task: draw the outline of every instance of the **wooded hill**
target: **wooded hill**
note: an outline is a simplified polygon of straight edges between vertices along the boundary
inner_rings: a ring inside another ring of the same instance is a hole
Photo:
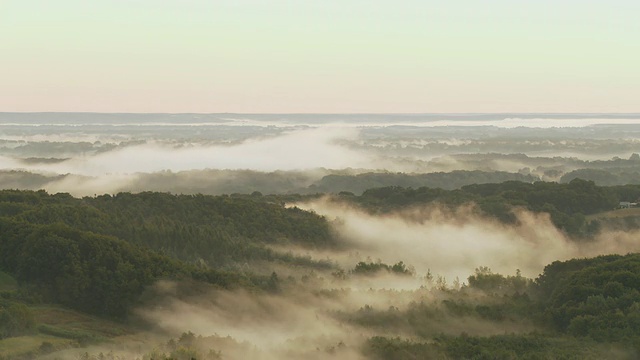
[[[316,247],[329,247],[334,243],[327,222],[317,215],[294,208],[287,209],[281,205],[245,198],[201,196],[177,196],[161,193],[120,194],[78,199],[65,194],[50,195],[43,191],[0,191],[0,269],[14,276],[19,282],[30,285],[28,296],[65,305],[75,309],[106,316],[123,316],[145,287],[162,278],[192,278],[225,287],[247,286],[268,287],[268,280],[242,271],[229,271],[239,264],[255,261],[273,261],[319,267],[326,267],[330,265],[271,251],[267,244],[293,244]]]
[[[517,207],[538,213],[549,213],[553,222],[558,228],[575,237],[582,237],[594,235],[602,225],[603,220],[588,220],[586,216],[617,209],[620,201],[634,201],[640,197],[640,185],[629,185],[608,187],[595,185],[592,181],[575,179],[568,183],[539,182],[529,183],[510,181],[500,183],[468,185],[456,190],[447,190],[423,187],[418,188],[388,187],[369,189],[359,196],[349,193],[340,193],[337,200],[355,204],[373,213],[385,213],[405,208],[428,205],[442,205],[452,209],[465,204],[475,204],[480,215],[491,217],[506,223],[513,223],[517,220],[512,210]]]
[[[252,292],[279,291],[281,281],[276,274],[256,274],[244,265],[260,262],[310,269],[344,270],[331,263],[315,261],[272,250],[272,245],[327,249],[338,248],[340,242],[326,218],[283,204],[313,199],[323,195],[263,195],[259,193],[228,196],[178,195],[147,192],[75,198],[67,194],[48,194],[43,191],[3,190],[0,194],[0,339],[34,332],[65,333],[37,323],[32,311],[35,304],[56,304],[105,318],[123,319],[138,302],[144,290],[158,280],[167,279],[202,282],[221,288],[244,288]],[[620,344],[626,349],[640,349],[640,311],[639,254],[609,256],[552,263],[535,282],[518,276],[504,276],[482,269],[468,279],[466,290],[442,289],[450,296],[435,306],[417,303],[404,310],[363,308],[360,312],[335,314],[339,320],[367,328],[395,327],[416,335],[421,342],[379,337],[371,338],[364,353],[380,358],[407,358],[438,354],[453,357],[488,358],[474,355],[495,353],[496,349],[506,346],[503,358],[511,358],[521,350],[544,357],[556,353],[585,355],[584,348],[599,354],[599,344]],[[478,213],[507,223],[518,221],[510,210],[520,207],[536,212],[548,212],[556,225],[577,239],[596,233],[604,218],[586,218],[616,208],[619,201],[635,201],[640,195],[640,186],[600,187],[589,181],[574,180],[567,184],[510,182],[466,186],[458,190],[389,187],[370,189],[359,196],[344,191],[334,199],[359,206],[373,213],[385,213],[410,207],[437,204],[453,208],[468,203],[476,204]],[[424,331],[439,317],[468,317],[497,322],[529,321],[562,339],[528,334],[498,337],[438,336]],[[384,271],[401,276],[415,276],[401,262],[394,265],[367,263],[354,264],[353,276],[365,276],[373,272]],[[572,338],[593,342],[593,347],[580,348]],[[488,295],[482,300],[470,295],[469,291],[480,291]],[[295,289],[296,282],[286,286]]]

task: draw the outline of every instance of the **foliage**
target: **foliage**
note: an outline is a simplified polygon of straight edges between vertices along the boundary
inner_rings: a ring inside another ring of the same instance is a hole
[[[423,342],[378,336],[370,338],[364,346],[363,352],[371,358],[376,359],[394,360],[425,359],[459,359],[490,360],[503,359],[507,360],[518,359],[599,359],[611,354],[598,348],[592,344],[568,340],[559,340],[536,335],[497,335],[485,337],[471,336],[464,334],[457,336],[450,336],[442,335],[435,337],[433,341]]]
[[[374,213],[393,211],[402,208],[431,204],[442,205],[452,209],[464,204],[475,203],[480,214],[491,217],[505,223],[513,223],[517,221],[512,209],[519,207],[535,212],[548,212],[554,224],[571,235],[578,236],[592,235],[597,229],[597,225],[587,221],[585,215],[616,209],[621,195],[619,190],[597,186],[592,182],[574,178],[570,183],[563,184],[544,182],[527,183],[516,181],[509,181],[501,183],[479,184],[464,186],[458,190],[449,190],[422,187],[415,189],[395,186],[369,189],[360,196],[342,196],[339,200],[353,202]]]
[[[13,303],[5,301],[0,301],[0,339],[28,334],[32,332],[35,328],[35,319],[30,309],[26,305],[19,303]]]
[[[381,262],[366,262],[362,261],[357,263],[351,273],[355,275],[374,275],[383,272],[395,274],[400,275],[414,275],[414,271],[410,269],[401,261],[392,265],[385,264]]]
[[[58,303],[83,311],[104,316],[123,316],[134,303],[145,287],[162,278],[191,278],[225,287],[248,286],[253,282],[269,289],[277,288],[273,279],[212,269],[228,269],[246,262],[263,260],[286,262],[296,265],[328,268],[330,264],[272,251],[267,245],[297,243],[304,246],[321,247],[332,246],[333,238],[326,220],[312,213],[266,201],[256,194],[245,196],[176,196],[162,193],[120,194],[78,199],[66,194],[50,195],[43,191],[0,191],[0,269],[24,284],[30,286],[41,300]],[[3,283],[11,279],[4,274]]]
[[[7,274],[1,271],[0,272],[0,291],[9,291],[13,290],[17,287],[17,283],[14,278]]]
[[[360,194],[368,189],[393,186],[421,188],[422,187],[439,188],[453,190],[471,184],[494,183],[508,181],[534,182],[538,178],[534,176],[498,171],[478,171],[455,170],[450,172],[437,172],[418,174],[396,173],[365,173],[354,175],[332,174],[324,176],[321,180],[309,187],[318,192],[330,192],[335,193],[342,191]]]
[[[493,273],[488,267],[481,267],[476,269],[474,274],[468,277],[469,287],[481,290],[488,293],[510,294],[526,292],[531,284],[531,280],[528,279],[521,276],[520,272],[518,269],[516,276],[505,276]]]
[[[0,218],[0,269],[14,275],[19,281],[36,286],[38,292],[45,300],[62,304],[83,311],[104,316],[123,316],[145,288],[159,278],[197,276],[203,280],[225,287],[241,285],[243,281],[240,276],[216,272],[197,268],[115,238],[74,229],[62,224],[44,225],[34,225]]]
[[[116,237],[134,244],[145,246],[170,256],[189,261],[204,261],[211,267],[220,268],[248,261],[263,260],[271,261],[278,260],[287,261],[291,258],[268,249],[265,244],[296,244],[312,247],[326,247],[334,245],[327,221],[320,216],[294,208],[286,208],[279,203],[268,202],[257,196],[230,196],[176,195],[146,192],[138,194],[122,193],[113,196],[107,195],[77,199],[65,194],[48,195],[43,191],[6,191],[0,191],[0,215],[33,224],[47,224],[62,223],[78,229]],[[322,264],[310,264],[318,266],[327,266]]]
[[[542,274],[536,281],[540,303],[547,321],[560,331],[566,332],[575,336],[587,336],[598,341],[612,341],[637,342],[640,338],[640,254],[630,254],[625,256],[615,255],[604,256],[588,259],[574,259],[564,262],[555,262],[547,266]]]
[[[40,324],[37,328],[40,333],[50,335],[61,338],[72,339],[84,344],[91,342],[96,342],[106,339],[103,337],[88,331],[76,330],[67,329],[50,325],[44,324]]]

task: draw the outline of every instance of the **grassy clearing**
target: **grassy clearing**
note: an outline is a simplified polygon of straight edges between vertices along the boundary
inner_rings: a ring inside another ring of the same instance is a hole
[[[24,355],[31,353],[32,354],[37,354],[43,342],[47,342],[57,349],[68,347],[72,344],[71,340],[43,334],[38,334],[38,335],[14,337],[0,340],[0,356],[10,357]]]
[[[32,308],[36,320],[47,333],[51,333],[57,331],[61,334],[67,334],[62,337],[69,337],[73,334],[79,335],[84,335],[93,338],[108,338],[130,334],[131,330],[124,325],[119,323],[84,314],[74,311],[54,306],[40,306]]]
[[[640,217],[640,208],[628,208],[626,209],[618,209],[610,211],[592,215],[586,216],[587,220],[602,219],[622,218],[629,217]]]
[[[37,306],[31,308],[37,323],[37,334],[26,336],[14,337],[0,340],[0,358],[29,357],[56,350],[60,350],[81,345],[100,343],[114,337],[128,335],[132,333],[125,325],[54,306]],[[45,351],[40,349],[44,341],[50,344]]]

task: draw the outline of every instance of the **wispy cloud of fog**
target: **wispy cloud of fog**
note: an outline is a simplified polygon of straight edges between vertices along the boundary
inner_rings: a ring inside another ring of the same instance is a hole
[[[132,346],[118,346],[127,349],[118,351],[118,347],[108,345],[89,349],[94,353],[111,351],[115,348],[114,353],[126,359],[140,358],[167,341],[169,337],[176,338],[188,331],[209,339],[202,340],[191,346],[206,354],[210,350],[221,351],[222,358],[232,360],[255,359],[271,360],[322,359],[333,358],[343,360],[356,360],[365,359],[360,354],[360,346],[371,332],[342,323],[330,316],[331,311],[352,309],[355,305],[348,299],[334,299],[319,297],[303,290],[285,294],[274,295],[241,291],[216,290],[198,283],[197,295],[181,295],[182,285],[172,282],[159,282],[152,291],[157,297],[155,305],[149,305],[138,310],[138,316],[155,328],[136,352]],[[83,353],[84,349],[66,353],[66,358],[73,359],[75,353]],[[135,339],[120,339],[121,344],[132,343]]]
[[[229,336],[241,342],[247,341],[264,349],[273,349],[287,346],[292,339],[303,338],[332,338],[337,340],[349,338],[349,329],[344,328],[325,313],[327,310],[343,308],[343,304],[324,299],[316,298],[309,294],[269,295],[257,295],[239,291],[235,292],[217,291],[195,298],[179,299],[164,293],[168,300],[160,307],[140,310],[141,315],[169,334],[179,334],[187,329],[204,336],[214,335]]]
[[[17,169],[24,168],[24,164],[19,161],[19,160],[9,157],[0,155],[0,169]]]
[[[333,221],[333,226],[352,248],[362,254],[389,264],[402,261],[415,267],[418,274],[425,274],[428,270],[445,276],[450,281],[456,277],[464,279],[481,266],[488,266],[494,271],[504,274],[514,274],[519,268],[524,276],[537,277],[546,265],[556,260],[564,260],[572,258],[614,253],[624,253],[640,250],[640,244],[632,240],[637,234],[607,232],[600,235],[596,240],[580,243],[569,239],[553,225],[547,214],[535,214],[522,210],[515,211],[519,221],[518,225],[505,225],[495,221],[477,216],[469,207],[462,207],[452,212],[435,207],[409,210],[383,215],[372,215],[358,209],[326,200],[299,205],[303,209],[313,210]]]
[[[164,126],[151,122],[132,126],[105,124],[59,126],[62,130],[79,128],[78,132],[60,132],[45,126],[27,126],[23,132],[20,124],[0,126],[5,143],[0,144],[0,170],[21,170],[48,175],[71,174],[63,179],[54,179],[43,187],[47,190],[83,195],[122,191],[138,191],[142,174],[151,174],[167,170],[174,172],[211,169],[245,169],[262,172],[287,171],[307,171],[311,169],[359,169],[363,171],[380,171],[420,173],[460,170],[524,172],[546,179],[551,179],[543,173],[550,167],[561,169],[552,180],[557,180],[563,173],[590,165],[567,156],[573,156],[583,159],[610,159],[613,155],[628,158],[637,146],[637,130],[631,131],[631,139],[621,135],[632,125],[606,127],[604,131],[590,131],[590,125],[616,123],[637,124],[636,119],[506,118],[463,116],[459,119],[449,117],[391,116],[361,116],[355,120],[346,115],[341,121],[340,116],[317,119],[313,116],[283,115],[253,119],[249,116],[231,119],[219,127],[187,122]],[[547,158],[528,158],[517,154],[543,155]],[[181,184],[181,189],[160,189],[179,193],[189,186]],[[286,128],[273,128],[270,123],[288,124]],[[554,126],[569,127],[563,130],[546,130]],[[100,139],[108,142],[96,143]]]
[[[404,310],[412,303],[421,302],[437,308],[446,294],[416,288],[412,291],[358,289],[352,286],[360,279],[353,279],[333,288],[331,295],[318,294],[313,287],[297,287],[276,295],[251,293],[242,291],[207,291],[195,296],[180,296],[180,286],[169,282],[157,284],[156,290],[162,299],[158,304],[140,309],[138,315],[157,327],[156,332],[177,336],[187,329],[205,337],[210,336],[229,337],[242,346],[222,348],[222,354],[225,359],[239,359],[253,358],[269,360],[284,359],[320,359],[333,358],[343,360],[365,359],[361,354],[362,343],[372,336],[409,336],[409,330],[402,327],[362,327],[344,320],[337,314],[352,314],[366,306],[384,311],[392,307]],[[463,331],[473,334],[495,334],[507,331],[529,331],[533,329],[530,325],[510,323],[496,323],[475,318],[451,318],[445,312],[442,318],[434,319],[424,332],[458,334]]]
[[[175,171],[198,169],[250,169],[262,171],[293,170],[320,168],[370,167],[374,165],[371,156],[336,144],[334,140],[357,136],[357,130],[339,131],[324,129],[311,129],[291,132],[281,136],[263,139],[251,139],[235,145],[217,146],[188,146],[174,147],[153,143],[127,147],[89,157],[75,158],[58,164],[22,165],[26,170],[36,170],[60,173],[69,173],[90,176],[100,176],[113,173],[126,174],[141,172],[154,172],[169,169]],[[16,167],[16,163],[8,163],[5,167]]]
[[[439,171],[448,172],[458,170],[504,171],[514,173],[531,165],[523,161],[519,161],[516,159],[504,159],[492,157],[491,155],[486,155],[486,159],[479,161],[470,161],[454,156],[445,156],[433,158],[424,166]]]
[[[421,334],[448,334],[457,335],[463,332],[474,335],[501,334],[507,332],[527,332],[536,329],[532,324],[490,321],[471,316],[462,317],[450,314],[441,304],[442,300],[450,298],[456,294],[416,287],[411,290],[385,289],[366,289],[355,286],[363,277],[353,277],[337,283],[329,280],[284,289],[281,293],[275,294],[237,290],[233,291],[215,289],[210,286],[195,283],[187,285],[170,281],[160,281],[150,291],[153,295],[151,302],[138,309],[137,317],[153,327],[148,331],[128,338],[121,338],[111,345],[103,345],[51,354],[51,358],[74,359],[86,351],[93,354],[111,352],[123,359],[135,359],[156,349],[166,351],[167,338],[177,338],[189,330],[199,337],[191,346],[206,355],[209,350],[220,351],[223,359],[237,360],[246,359],[281,360],[306,359],[323,359],[356,360],[365,359],[361,352],[364,342],[373,336],[414,337],[410,325],[398,323],[383,326],[370,324],[363,326],[347,319],[367,308],[383,312],[393,308],[397,311],[405,311],[418,304],[429,307],[440,313],[421,328]]]
[[[126,190],[128,186],[139,177],[134,174],[111,174],[107,175],[94,177],[71,175],[66,176],[59,180],[52,181],[43,186],[48,193],[69,193],[74,196],[90,196],[108,193],[113,194]]]
[[[292,131],[277,136],[253,138],[241,142],[224,145],[206,145],[199,143],[170,144],[150,141],[139,145],[130,145],[107,151],[72,158],[55,162],[40,161],[30,162],[7,156],[0,156],[0,170],[18,170],[51,176],[61,174],[68,175],[63,178],[55,178],[42,187],[49,192],[67,192],[79,196],[135,190],[140,186],[140,181],[149,180],[149,177],[142,179],[142,174],[152,174],[164,171],[181,172],[196,170],[250,170],[262,172],[287,171],[297,171],[296,180],[307,179],[295,183],[307,186],[327,173],[318,169],[345,169],[350,168],[403,170],[406,166],[396,163],[392,158],[381,161],[380,156],[366,151],[352,148],[339,141],[356,139],[360,130],[352,128],[314,128]],[[181,180],[187,189],[190,185],[184,182],[187,177],[195,178],[183,173]],[[163,189],[160,191],[181,191],[178,189]]]

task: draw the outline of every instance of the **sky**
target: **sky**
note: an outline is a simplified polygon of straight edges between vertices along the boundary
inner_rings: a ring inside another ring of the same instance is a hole
[[[0,0],[0,111],[156,112],[317,113],[562,112],[640,112],[640,1],[634,0],[447,0],[323,0],[278,1],[274,0]]]

